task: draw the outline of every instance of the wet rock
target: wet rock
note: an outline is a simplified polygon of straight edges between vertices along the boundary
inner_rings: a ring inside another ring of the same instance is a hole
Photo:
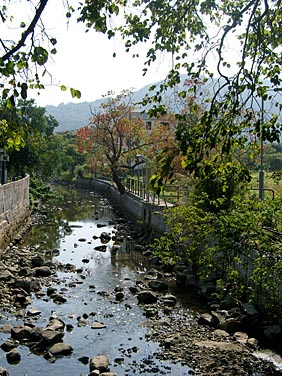
[[[110,234],[106,232],[102,232],[100,236],[100,239],[102,243],[107,243],[111,240],[111,236]]]
[[[36,255],[32,257],[31,262],[32,267],[39,267],[43,266],[45,260],[44,260],[42,256],[38,255]]]
[[[46,277],[51,276],[52,272],[50,268],[47,266],[43,266],[35,268],[35,276],[40,277]]]
[[[115,297],[116,301],[120,301],[124,299],[124,295],[125,296],[123,292],[117,292],[115,295]]]
[[[164,292],[168,291],[168,284],[162,281],[153,280],[148,283],[149,288],[153,290],[153,291],[160,292]]]
[[[43,329],[41,335],[41,345],[46,347],[56,343],[60,342],[64,336],[64,333],[62,332],[56,331],[49,329]]]
[[[56,331],[64,331],[65,324],[61,319],[57,318],[53,318],[51,317],[49,322],[47,326],[48,329]]]
[[[91,326],[92,329],[102,329],[106,328],[106,325],[104,323],[98,322],[97,323],[96,321],[92,323]]]
[[[108,226],[105,224],[97,223],[97,228],[100,228]]]
[[[9,281],[13,279],[13,275],[10,271],[6,270],[1,270],[0,273],[0,281]]]
[[[15,348],[13,349],[6,354],[6,358],[8,363],[12,364],[16,364],[20,362],[21,358],[21,356],[17,348]]]
[[[46,292],[48,296],[50,296],[56,292],[58,290],[56,288],[52,287],[48,287]]]
[[[107,248],[107,246],[105,245],[102,245],[94,247],[94,251],[95,250],[102,252],[105,252]]]
[[[73,349],[71,345],[64,343],[55,343],[48,351],[54,356],[63,356],[70,355],[73,351]]]
[[[129,290],[132,294],[135,294],[139,292],[141,290],[137,287],[135,286],[131,286],[130,285]]]
[[[18,341],[11,338],[8,339],[4,342],[0,346],[3,351],[8,352],[17,347],[19,343]]]
[[[77,319],[77,326],[82,327],[84,327],[88,325],[88,321],[84,318],[79,316]]]
[[[89,362],[89,357],[85,356],[81,356],[83,357],[79,357],[78,360],[79,361],[85,365],[87,365]]]
[[[0,327],[0,331],[1,333],[5,333],[7,334],[11,332],[12,326],[13,325],[7,324],[4,325]]]
[[[22,278],[20,279],[16,279],[14,283],[14,287],[17,288],[18,288],[22,289],[28,293],[31,291],[31,280],[28,278]]]
[[[163,304],[171,307],[176,305],[177,303],[177,298],[173,295],[169,294],[162,297],[162,302]]]
[[[11,330],[11,336],[12,338],[20,341],[26,339],[30,338],[30,337],[32,333],[33,329],[28,326],[21,326],[17,327],[12,327]]]
[[[61,295],[59,294],[54,294],[53,293],[52,298],[55,303],[66,303],[67,301],[67,299]]]
[[[207,313],[202,313],[204,314],[201,314],[198,320],[198,324],[200,325],[204,325],[213,326],[213,318],[211,314]]]
[[[242,327],[242,325],[241,321],[234,318],[228,318],[223,322],[218,325],[218,328],[224,330],[229,333],[232,334],[233,334],[238,331],[241,331]]]
[[[99,356],[94,356],[90,361],[90,372],[95,371],[93,370],[97,370],[101,373],[110,371],[109,370],[109,360],[107,356],[105,355],[97,355]]]
[[[5,368],[1,367],[0,368],[0,376],[9,376],[9,373]]]
[[[150,291],[149,290],[146,290],[139,292],[137,295],[138,302],[142,304],[149,304],[156,303],[158,299],[156,295]]]
[[[30,316],[37,316],[41,314],[41,311],[35,308],[31,308],[27,311],[27,315]]]

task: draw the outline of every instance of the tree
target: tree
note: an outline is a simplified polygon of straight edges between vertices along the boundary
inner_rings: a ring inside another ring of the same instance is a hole
[[[44,173],[42,177],[42,162],[44,158],[44,154],[48,153],[50,158],[50,154],[48,151],[48,145],[55,128],[59,125],[52,115],[46,116],[44,108],[36,106],[34,100],[19,100],[17,107],[8,108],[3,104],[0,110],[2,110],[2,118],[5,118],[8,124],[13,124],[22,128],[23,136],[25,141],[20,148],[15,148],[15,144],[12,145],[11,150],[9,150],[10,160],[8,165],[9,167],[10,174],[18,176],[27,173],[33,173],[44,178]],[[8,145],[7,140],[1,146]]]
[[[146,131],[143,122],[138,118],[132,118],[133,105],[130,92],[125,91],[114,97],[108,97],[98,110],[91,110],[93,115],[88,126],[82,128],[77,131],[78,144],[80,149],[89,152],[92,156],[93,154],[98,164],[98,160],[103,167],[103,171],[109,171],[121,194],[124,194],[125,188],[121,181],[120,175],[122,174],[122,171],[131,169],[135,163],[131,163],[135,158],[139,151],[149,144],[146,138]]]
[[[145,99],[143,103],[157,102],[156,110],[165,111],[164,107],[159,105],[163,91],[181,81],[180,73],[184,73],[195,82],[199,80],[204,80],[213,86],[209,104],[199,120],[200,141],[193,146],[196,155],[202,157],[203,150],[213,149],[214,145],[220,142],[222,146],[218,152],[229,153],[233,143],[237,143],[243,128],[247,127],[249,132],[264,140],[278,141],[280,129],[277,112],[266,116],[257,117],[255,112],[262,109],[262,103],[271,101],[280,108],[279,94],[281,81],[281,69],[280,48],[282,36],[280,26],[282,14],[280,2],[264,0],[232,1],[223,1],[202,0],[195,2],[188,0],[179,1],[161,0],[137,0],[132,3],[122,0],[108,0],[101,2],[84,1],[75,7],[67,3],[66,18],[76,17],[78,22],[85,23],[87,31],[91,29],[107,34],[110,39],[119,33],[124,39],[126,51],[131,51],[136,58],[143,42],[147,42],[148,47],[145,61],[144,74],[161,53],[168,52],[172,57],[172,66],[167,78],[154,92],[152,96]],[[56,53],[56,38],[47,34],[42,19],[48,0],[41,0],[35,5],[30,4],[33,14],[28,18],[32,21],[22,20],[16,25],[10,25],[13,8],[10,3],[1,7],[0,14],[3,24],[15,32],[18,25],[19,33],[14,36],[1,39],[1,56],[0,73],[4,80],[2,84],[2,98],[6,100],[8,106],[12,106],[18,97],[26,99],[29,88],[39,90],[44,88],[40,78],[47,72],[46,64],[52,55]],[[72,96],[80,97],[80,92],[71,88]],[[230,53],[229,45],[235,46],[236,55]],[[186,91],[182,90],[181,96],[186,96]],[[66,86],[62,85],[62,90],[66,90]],[[191,168],[197,166],[195,162]]]
[[[193,135],[185,133],[179,134],[179,143],[188,145],[184,152],[187,157],[186,168],[191,173],[198,169],[199,161],[204,159],[208,153],[214,153],[216,145],[218,156],[232,154],[234,148],[243,147],[246,142],[246,131],[249,138],[255,137],[261,140],[278,141],[281,129],[278,113],[281,108],[279,93],[281,89],[281,63],[280,48],[282,37],[280,25],[282,16],[280,2],[264,0],[234,1],[220,1],[202,0],[195,2],[188,0],[179,1],[161,0],[136,0],[131,8],[129,7],[124,10],[125,23],[107,31],[110,38],[119,32],[124,39],[126,51],[131,51],[136,58],[142,43],[147,42],[148,46],[144,68],[144,75],[157,58],[165,52],[171,54],[173,63],[166,80],[154,89],[151,95],[144,99],[143,104],[156,104],[151,113],[165,112],[163,105],[159,106],[165,90],[181,82],[181,72],[194,81],[196,90],[198,80],[203,81],[211,87],[211,93],[205,110],[199,118]],[[91,28],[91,4],[87,3],[82,7],[83,21],[88,21],[86,27]],[[264,105],[272,102],[272,113],[266,114]],[[190,88],[179,92],[182,98],[190,92]],[[188,120],[181,115],[182,123]],[[228,46],[235,47],[235,52]]]

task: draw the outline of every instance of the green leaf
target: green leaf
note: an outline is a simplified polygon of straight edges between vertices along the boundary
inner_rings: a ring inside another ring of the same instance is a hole
[[[68,88],[64,85],[61,85],[60,87],[61,91],[66,91],[67,89]]]
[[[70,89],[72,98],[76,98],[80,99],[81,97],[81,93],[80,91],[73,88]]]
[[[48,53],[46,49],[42,47],[38,46],[40,47],[35,47],[34,50],[32,57],[32,61],[37,63],[37,64],[41,66],[45,64],[48,60]]]

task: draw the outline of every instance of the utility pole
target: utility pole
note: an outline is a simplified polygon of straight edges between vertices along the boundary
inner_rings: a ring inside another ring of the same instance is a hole
[[[264,119],[264,100],[262,97],[261,112],[261,118],[260,137],[260,161],[259,180],[259,199],[263,200],[264,198],[264,176],[263,157],[263,142],[262,131]]]

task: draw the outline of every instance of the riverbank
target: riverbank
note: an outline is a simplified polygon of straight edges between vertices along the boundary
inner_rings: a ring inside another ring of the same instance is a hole
[[[89,374],[91,359],[100,354],[96,354],[98,344],[105,340],[110,341],[101,346],[109,360],[107,368],[108,374],[122,376],[159,374],[215,376],[237,375],[276,376],[282,374],[273,365],[256,357],[255,353],[261,350],[256,341],[241,333],[235,332],[231,334],[208,325],[207,307],[186,292],[175,291],[175,275],[152,267],[153,263],[146,257],[148,266],[140,268],[146,261],[143,256],[149,251],[142,233],[137,232],[132,223],[117,212],[117,220],[111,221],[113,227],[110,238],[130,239],[130,245],[134,241],[134,249],[128,250],[140,265],[139,272],[131,273],[126,265],[122,275],[113,267],[122,258],[129,255],[121,252],[111,256],[110,264],[105,264],[104,253],[99,253],[100,259],[92,259],[93,253],[85,256],[82,246],[94,247],[94,239],[80,236],[85,224],[71,226],[63,221],[64,231],[69,234],[70,244],[65,239],[61,251],[63,257],[70,246],[70,257],[77,257],[82,262],[80,266],[72,265],[68,262],[57,262],[58,249],[45,247],[45,253],[39,254],[39,246],[22,246],[19,239],[7,249],[1,261],[0,282],[0,303],[2,308],[1,331],[7,331],[5,341],[3,336],[1,345],[10,339],[9,352],[1,352],[0,363],[10,373],[25,367],[30,358],[29,376],[56,374],[54,366],[57,362],[61,362],[58,372],[67,372],[72,375]],[[42,337],[43,329],[52,330],[56,335],[56,343],[64,343],[73,349],[62,347],[66,353],[50,354],[51,343],[45,342],[45,347],[32,358],[33,351],[29,344],[36,342],[34,336],[30,342],[31,334],[37,333],[37,340]],[[98,227],[102,226],[97,238],[105,240],[108,229],[98,212],[104,215],[108,208],[106,203],[101,210],[96,206],[91,209]],[[106,277],[118,275],[114,287],[94,277],[103,269]],[[6,355],[17,348],[21,356],[15,364],[7,365]],[[35,358],[46,357],[45,373],[33,370],[36,366]],[[46,223],[51,220],[45,213],[38,213],[34,223]],[[15,338],[15,327],[24,327],[27,337]],[[85,363],[81,371],[72,365],[82,361]],[[138,329],[137,316],[143,313],[142,325]],[[122,342],[118,330],[127,330],[125,338]],[[78,201],[80,208],[86,211],[85,202]],[[116,346],[115,356],[110,355],[111,348]],[[95,375],[103,374],[102,370],[95,369]],[[73,358],[80,358],[80,361],[73,362]],[[75,204],[73,197],[69,205]],[[73,301],[78,303],[69,306]],[[86,351],[82,345],[86,344]]]

